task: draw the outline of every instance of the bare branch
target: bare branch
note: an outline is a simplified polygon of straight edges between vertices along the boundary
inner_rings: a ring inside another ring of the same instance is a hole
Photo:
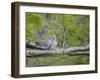
[[[58,48],[51,50],[39,50],[27,49],[26,52],[26,56],[36,56],[47,55],[60,54],[80,54],[85,55],[83,54],[89,55],[89,46],[88,45],[84,47],[71,47],[66,49],[62,49]]]

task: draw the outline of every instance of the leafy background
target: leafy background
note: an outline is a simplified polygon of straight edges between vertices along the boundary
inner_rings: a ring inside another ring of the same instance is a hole
[[[58,45],[56,46],[60,47],[61,45],[61,41],[63,34],[63,30],[61,28],[62,25],[64,29],[65,39],[65,47],[68,48],[66,47],[79,46],[84,46],[88,44],[89,44],[89,15],[84,15],[68,14],[63,14],[47,13],[38,13],[30,12],[26,12],[26,40],[34,42],[38,41],[37,32],[41,29],[46,25],[50,26],[49,27],[48,36],[53,35],[51,34],[55,34],[57,37],[57,39]],[[26,60],[26,65],[27,67],[42,66],[47,66],[64,65],[70,65],[79,64],[77,65],[82,64],[89,64],[89,56],[87,55],[72,55],[74,56],[68,55],[53,55],[51,56],[47,55],[49,56],[33,57],[27,57]]]

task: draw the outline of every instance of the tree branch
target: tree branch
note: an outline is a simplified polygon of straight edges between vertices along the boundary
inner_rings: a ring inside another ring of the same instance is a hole
[[[39,50],[27,49],[26,52],[26,56],[36,56],[47,55],[60,54],[71,54],[69,55],[73,54],[77,55],[75,54],[85,55],[89,55],[89,45],[88,45],[84,47],[72,47],[65,49],[56,48],[52,50]]]

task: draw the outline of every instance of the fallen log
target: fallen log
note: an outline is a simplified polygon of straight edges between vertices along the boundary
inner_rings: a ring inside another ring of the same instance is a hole
[[[75,54],[85,55],[89,55],[89,46],[88,45],[84,47],[72,47],[64,49],[56,48],[52,50],[40,50],[36,49],[38,50],[31,49],[27,49],[26,52],[26,56],[36,56],[47,55],[60,54],[72,54],[77,55]]]

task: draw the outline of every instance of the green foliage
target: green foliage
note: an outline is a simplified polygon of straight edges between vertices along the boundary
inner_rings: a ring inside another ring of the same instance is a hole
[[[37,40],[36,34],[37,35],[36,33],[38,29],[39,30],[46,22],[43,16],[39,14],[35,13],[33,13],[29,12],[31,13],[27,12],[26,15],[26,40],[28,40],[33,41],[33,42]]]
[[[57,40],[59,44],[58,45],[61,43],[58,41],[61,41],[63,33],[63,31],[61,27],[62,26],[64,28],[65,40],[66,45],[71,46],[78,46],[83,45],[83,46],[89,43],[89,16],[87,15],[82,15],[66,14],[53,14],[47,13],[49,14],[37,13],[27,12],[26,15],[26,40],[30,40],[34,42],[35,41],[37,40],[37,34],[36,34],[39,29],[45,25],[49,25],[48,36],[53,35],[51,34],[55,34],[57,36]],[[54,23],[51,23],[52,22]]]
[[[56,55],[50,56],[46,56],[42,57],[44,56],[40,57],[30,57],[26,59],[27,63],[26,62],[26,67],[33,67],[38,66],[36,67],[45,66],[53,66],[66,65],[74,65],[78,64],[76,65],[83,64],[89,64],[89,57],[85,55],[76,55],[72,56],[68,55],[64,54],[66,55]]]
[[[67,45],[74,46],[84,45],[88,44],[89,38],[89,16],[84,15],[86,16],[82,15],[61,15],[59,18],[59,22],[62,22],[62,24],[65,30],[66,37],[66,41]]]

